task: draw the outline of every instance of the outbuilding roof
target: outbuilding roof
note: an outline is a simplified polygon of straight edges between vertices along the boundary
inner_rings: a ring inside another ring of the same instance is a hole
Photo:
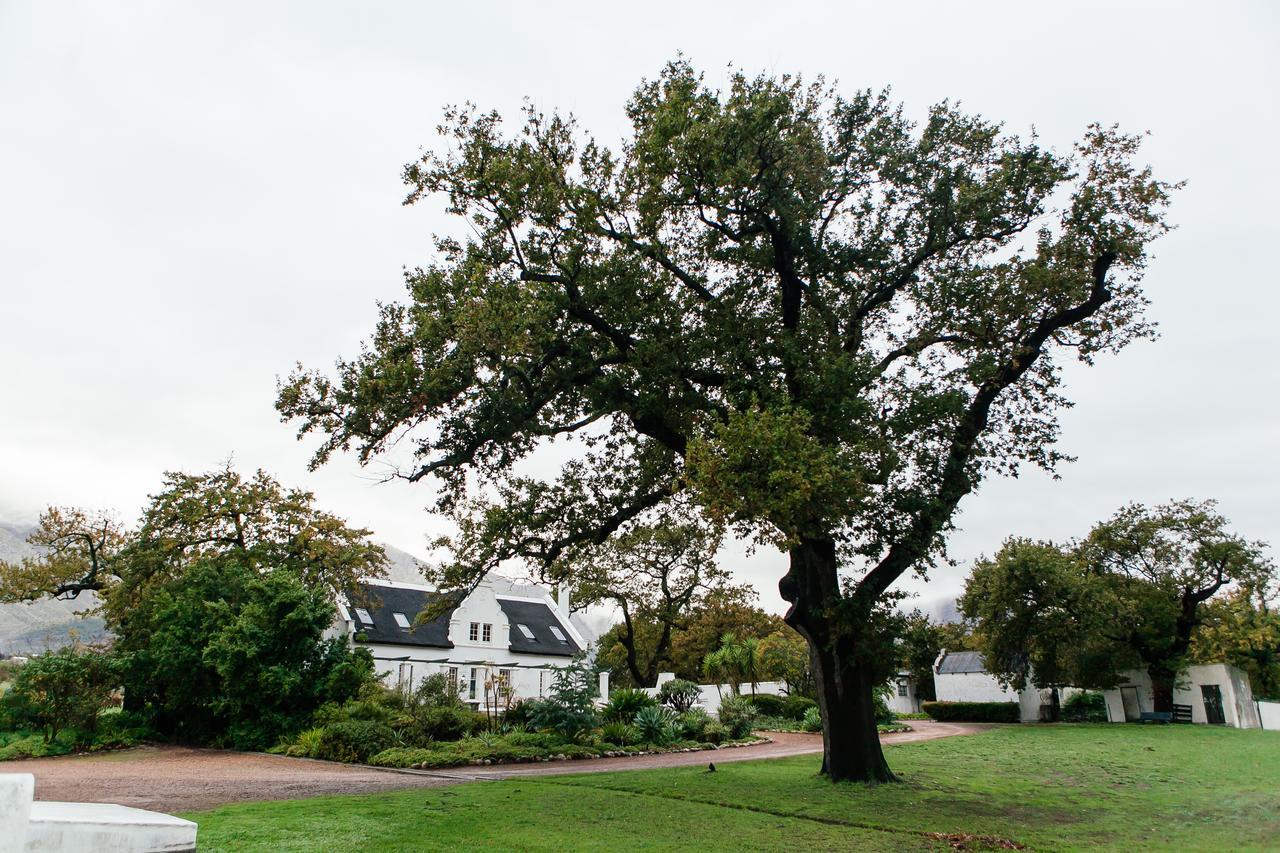
[[[573,656],[582,651],[573,638],[573,634],[548,603],[525,599],[497,597],[498,602],[510,624],[510,651],[557,656]],[[523,632],[520,626],[526,627],[533,636],[529,637]]]
[[[957,651],[953,652],[947,652],[937,667],[937,674],[983,673],[987,672],[981,653],[974,651]]]
[[[420,612],[440,600],[440,593],[398,585],[360,584],[356,595],[348,597],[350,614],[356,632],[365,635],[366,642],[445,648],[452,648],[453,644],[449,639],[449,622],[456,604],[432,620],[422,624],[414,624]],[[412,627],[407,630],[397,623],[396,614],[401,614]],[[372,625],[363,619],[360,610],[365,611],[372,619]]]

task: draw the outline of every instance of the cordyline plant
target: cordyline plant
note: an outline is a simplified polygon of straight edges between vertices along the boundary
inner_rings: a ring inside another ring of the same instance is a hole
[[[789,552],[790,569],[780,582],[790,624],[810,643],[825,738],[824,772],[834,779],[891,780],[876,734],[872,690],[885,674],[876,614],[896,579],[935,560],[958,503],[985,476],[1027,463],[1055,466],[1061,358],[1085,361],[1151,334],[1139,285],[1148,243],[1163,232],[1169,187],[1132,163],[1138,140],[1092,126],[1071,153],[1054,153],[944,102],[914,125],[884,92],[841,96],[821,81],[733,74],[726,91],[712,91],[686,61],[676,61],[638,88],[627,107],[633,133],[616,152],[583,135],[572,119],[528,109],[516,134],[506,134],[498,115],[451,109],[442,128],[451,149],[406,167],[410,203],[441,195],[472,230],[465,240],[439,239],[437,262],[407,274],[408,301],[383,306],[376,331],[358,358],[338,363],[336,376],[299,369],[279,390],[281,415],[325,437],[314,462],[350,448],[366,463],[408,435],[418,461],[398,476],[439,482],[438,510],[456,518],[453,559],[435,573],[445,586],[465,587],[501,561],[523,560],[550,580],[569,579],[580,556],[675,499],[693,501],[708,518]],[[564,435],[577,454],[549,479],[530,476],[526,458]]]

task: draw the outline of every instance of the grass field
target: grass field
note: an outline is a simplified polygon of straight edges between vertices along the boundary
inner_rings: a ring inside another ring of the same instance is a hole
[[[982,734],[891,747],[886,754],[904,784],[880,786],[832,785],[816,777],[817,757],[722,764],[714,774],[693,768],[549,777],[362,796],[234,805],[187,816],[199,822],[200,850],[320,851],[344,848],[386,851],[473,847],[525,850],[691,849],[712,850],[903,850],[944,848],[957,843],[971,850],[1016,843],[1034,849],[1280,849],[1280,733],[1191,726],[1063,725],[1001,728]]]

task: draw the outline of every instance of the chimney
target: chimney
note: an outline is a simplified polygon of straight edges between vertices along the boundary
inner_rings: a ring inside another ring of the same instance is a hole
[[[557,586],[556,593],[556,599],[557,607],[563,618],[567,620],[570,615],[570,589],[568,583],[562,583]]]

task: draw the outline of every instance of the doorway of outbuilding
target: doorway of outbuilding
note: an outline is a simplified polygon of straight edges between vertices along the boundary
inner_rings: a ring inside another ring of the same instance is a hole
[[[1140,720],[1141,716],[1137,687],[1135,686],[1122,686],[1120,689],[1121,697],[1126,721],[1133,722]]]
[[[1225,715],[1221,691],[1219,685],[1201,685],[1201,689],[1207,723],[1221,725],[1226,723]]]

